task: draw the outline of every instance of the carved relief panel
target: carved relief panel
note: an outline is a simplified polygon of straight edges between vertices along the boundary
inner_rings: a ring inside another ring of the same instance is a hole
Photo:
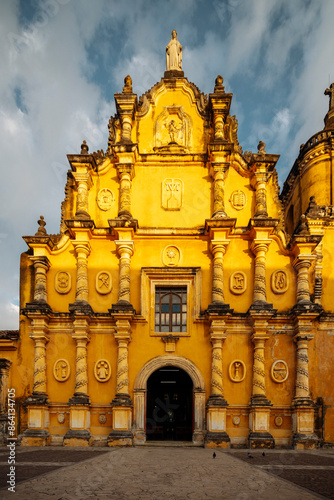
[[[58,293],[63,294],[67,294],[71,289],[71,276],[68,272],[64,271],[60,271],[56,273],[55,280],[55,288]]]
[[[167,266],[177,266],[179,263],[181,255],[180,249],[176,246],[172,245],[169,245],[164,248],[162,256],[162,260],[164,265]]]
[[[246,195],[243,191],[239,190],[235,190],[237,191],[232,192],[231,196],[229,200],[233,208],[237,210],[241,210],[246,206],[247,200]]]
[[[272,273],[271,280],[271,287],[273,292],[277,294],[281,294],[287,291],[288,287],[288,279],[287,274],[285,270],[279,269]]]
[[[104,189],[100,189],[97,195],[97,204],[100,209],[104,211],[108,210],[113,206],[115,199],[113,192],[110,189],[106,188],[102,188]]]
[[[111,274],[107,271],[102,271],[97,274],[96,279],[96,289],[98,293],[103,294],[107,294],[111,292],[112,288],[112,279]]]
[[[94,375],[96,379],[100,382],[105,382],[109,380],[111,376],[111,369],[110,364],[107,360],[103,359],[101,359],[95,363],[94,370]]]
[[[163,111],[157,118],[155,126],[154,149],[168,148],[170,146],[179,146],[180,149],[185,149],[189,148],[191,140],[192,124],[191,118],[184,110],[182,106],[165,106]]]
[[[241,382],[245,379],[246,373],[246,366],[244,362],[240,360],[235,360],[230,363],[229,368],[229,375],[230,379],[234,382]]]
[[[162,207],[166,210],[180,210],[182,206],[183,190],[183,182],[181,179],[171,178],[166,178],[162,183],[162,199],[161,203]]]
[[[247,279],[245,273],[241,271],[235,271],[230,277],[230,291],[235,294],[241,294],[245,292],[247,287]]]
[[[271,376],[274,382],[281,383],[287,380],[289,372],[288,370],[288,366],[286,362],[282,360],[277,360],[272,364],[271,371]]]
[[[63,359],[58,359],[54,364],[53,371],[54,377],[57,381],[62,382],[63,382],[67,381],[70,375],[70,366],[67,360]]]

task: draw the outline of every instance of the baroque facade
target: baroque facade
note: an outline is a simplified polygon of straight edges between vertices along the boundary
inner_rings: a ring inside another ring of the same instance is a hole
[[[334,373],[331,362],[334,356],[334,268],[332,264],[334,245],[334,83],[328,90],[330,105],[324,129],[303,145],[280,195],[275,167],[279,156],[266,152],[264,142],[260,142],[256,153],[244,152],[238,142],[236,117],[230,115],[232,94],[226,92],[220,75],[208,97],[185,78],[182,69],[182,47],[173,31],[167,50],[167,69],[162,79],[138,99],[129,76],[125,78],[123,92],[115,94],[116,115],[109,120],[108,150],[91,154],[84,140],[80,153],[67,155],[70,165],[61,212],[60,234],[48,235],[42,215],[36,235],[24,237],[29,250],[21,255],[20,301],[21,309],[19,337],[13,332],[0,335],[1,405],[1,433],[5,437],[6,387],[15,387],[18,414],[17,433],[23,445],[140,445],[151,440],[192,441],[195,445],[211,447],[280,447],[310,448],[334,441]]]

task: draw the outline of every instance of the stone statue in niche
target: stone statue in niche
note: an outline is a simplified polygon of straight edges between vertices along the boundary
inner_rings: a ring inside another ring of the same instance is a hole
[[[177,70],[182,71],[182,53],[183,49],[181,44],[177,39],[177,34],[176,30],[172,30],[171,39],[169,43],[166,48],[166,63],[167,71],[173,70]]]

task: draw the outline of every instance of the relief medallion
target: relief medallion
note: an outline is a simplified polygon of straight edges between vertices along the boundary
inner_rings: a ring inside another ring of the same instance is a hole
[[[108,210],[113,206],[115,199],[113,192],[109,189],[108,188],[104,188],[99,190],[97,197],[97,204],[100,209],[104,211]]]
[[[67,360],[63,359],[58,359],[54,364],[53,371],[54,377],[57,381],[62,382],[63,382],[67,381],[70,375],[70,366]]]
[[[60,271],[56,273],[55,280],[55,288],[57,292],[61,294],[65,294],[69,292],[71,289],[71,276],[68,272],[64,271]]]
[[[107,294],[111,292],[112,288],[112,279],[111,274],[107,271],[102,271],[97,274],[96,279],[96,289],[98,293],[103,294]]]
[[[271,371],[271,376],[274,382],[281,383],[287,380],[289,372],[288,370],[288,366],[286,362],[282,360],[277,360],[272,364]]]
[[[110,365],[108,361],[104,359],[101,359],[95,363],[94,370],[94,375],[96,379],[100,382],[105,382],[109,380],[111,376],[111,369]]]
[[[245,292],[247,287],[247,279],[245,273],[241,271],[238,271],[233,273],[230,277],[230,291],[234,294],[241,294]]]
[[[229,368],[229,375],[230,379],[234,382],[241,382],[245,379],[246,373],[246,367],[244,362],[240,360],[235,360],[230,363]]]

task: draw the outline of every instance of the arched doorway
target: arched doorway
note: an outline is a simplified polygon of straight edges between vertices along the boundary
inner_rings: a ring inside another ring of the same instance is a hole
[[[193,428],[192,443],[201,446],[204,444],[205,424],[205,401],[206,395],[204,379],[200,371],[194,363],[187,358],[173,354],[167,354],[165,355],[156,357],[148,361],[138,372],[134,385],[134,415],[133,426],[134,440],[135,444],[143,444],[146,440],[146,422],[147,384],[148,380],[152,374],[161,368],[168,367],[172,367],[179,368],[188,374],[192,382],[193,392]]]
[[[146,424],[146,439],[149,441],[163,440],[176,441],[191,441],[193,430],[193,383],[189,375],[183,370],[174,366],[166,366],[155,371],[149,378],[147,383]]]

